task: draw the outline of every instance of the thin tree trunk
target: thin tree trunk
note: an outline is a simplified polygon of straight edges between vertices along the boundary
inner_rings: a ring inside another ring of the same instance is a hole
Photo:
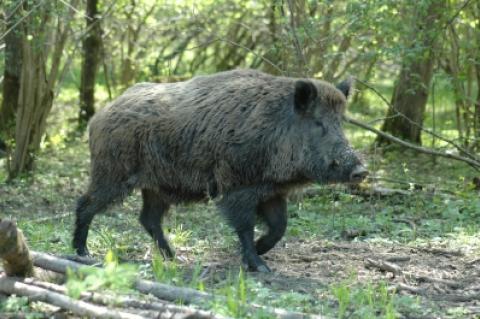
[[[374,67],[376,64],[378,60],[379,55],[374,55],[376,56],[373,56],[368,65],[366,69],[365,73],[363,77],[363,82],[368,82],[372,76]],[[355,90],[354,93],[352,100],[352,104],[356,104],[367,105],[369,104],[365,101],[365,97],[363,93],[363,90]]]
[[[120,78],[122,87],[127,88],[133,81],[138,71],[136,66],[135,55],[139,38],[139,36],[149,17],[153,14],[157,4],[154,2],[148,10],[143,15],[136,25],[134,25],[136,15],[136,6],[140,3],[135,1],[131,1],[131,6],[124,12],[127,22],[125,38],[127,47],[126,52],[122,57],[121,75]]]
[[[9,179],[15,178],[18,174],[33,169],[34,154],[39,150],[42,138],[46,129],[46,120],[53,103],[53,93],[60,65],[62,55],[69,31],[68,25],[71,21],[74,12],[71,8],[66,17],[56,16],[57,21],[55,33],[51,40],[54,44],[53,51],[48,59],[49,52],[51,48],[45,45],[47,40],[44,35],[51,24],[50,19],[54,16],[50,16],[51,3],[46,3],[37,9],[36,13],[29,16],[22,24],[23,39],[22,48],[22,64],[20,89],[15,131],[15,149],[9,170]],[[28,40],[26,35],[31,31],[36,36]],[[72,7],[76,6],[76,0],[71,1]],[[49,72],[45,71],[50,64]],[[27,29],[32,25],[31,30]]]
[[[476,147],[478,147],[480,143],[480,33],[477,28],[475,35],[475,43],[476,49],[475,64],[474,62],[477,84],[477,97],[475,102],[474,113],[474,131],[476,142]],[[477,2],[475,10],[475,17],[478,27],[480,24],[480,3]]]
[[[346,51],[347,51],[351,44],[352,37],[349,35],[345,35],[340,43],[340,44],[335,56],[332,60],[328,66],[327,70],[325,72],[324,79],[327,81],[332,81],[336,78],[334,77],[337,72]]]
[[[472,127],[472,122],[469,116],[471,104],[464,86],[464,79],[461,75],[460,56],[459,38],[453,26],[450,26],[449,31],[451,38],[451,51],[449,55],[447,55],[446,62],[444,69],[451,79],[455,100],[455,108],[457,129],[461,143],[465,146],[468,146]]]
[[[304,44],[300,40],[297,29],[304,23],[305,15],[305,5],[306,5],[304,0],[298,1],[287,0],[286,3],[289,13],[289,30],[291,38],[292,45],[294,49],[295,55],[295,59],[291,65],[295,67],[289,67],[287,70],[289,74],[299,76],[308,76],[310,72],[309,71],[309,64],[305,55],[304,50]]]
[[[332,1],[322,1],[321,4],[321,10],[319,10],[318,5],[319,2],[315,2],[317,7],[311,12],[311,17],[316,17],[322,21],[322,27],[318,34],[320,36],[314,46],[309,52],[309,57],[308,61],[312,61],[312,65],[315,73],[319,73],[324,74],[327,72],[327,66],[325,58],[326,54],[332,38],[332,23],[334,16],[334,11],[335,7]],[[315,12],[320,11],[317,13]]]
[[[9,173],[9,179],[14,178],[21,172],[29,170],[32,168],[34,150],[32,148],[31,142],[34,129],[35,118],[39,107],[39,101],[43,100],[42,95],[44,93],[49,94],[45,91],[47,87],[45,71],[43,66],[45,62],[43,56],[43,52],[34,53],[30,41],[24,39],[22,51],[23,58],[22,73],[20,90],[19,105],[16,122],[15,139],[16,144]]]
[[[6,30],[12,29],[5,37],[4,69],[3,92],[3,98],[0,110],[0,133],[7,141],[13,137],[15,115],[18,105],[18,100],[20,88],[20,82],[22,62],[22,33],[19,27],[13,28],[20,18],[22,9],[18,2],[10,0],[6,1],[4,14],[6,21]]]
[[[416,143],[421,144],[421,128],[423,124],[424,115],[428,98],[430,84],[433,74],[433,69],[435,58],[435,48],[436,33],[441,32],[440,27],[441,25],[439,21],[445,10],[445,0],[436,1],[432,0],[429,4],[424,14],[420,13],[418,18],[410,36],[412,43],[410,50],[416,50],[415,55],[407,54],[403,57],[402,66],[395,85],[391,103],[392,107],[388,110],[386,119],[382,127],[382,131],[390,133],[395,136]],[[391,143],[380,135],[376,140],[381,144]]]
[[[276,0],[269,0],[266,10],[268,14],[266,18],[268,19],[268,27],[271,44],[270,48],[265,55],[265,58],[274,63],[279,67],[282,68],[281,54],[280,53],[281,49],[281,45],[278,37],[278,33],[277,18],[276,19],[277,11],[277,7],[279,6],[279,2]],[[264,70],[268,73],[276,75],[279,75],[279,70],[268,63],[264,63],[263,66]]]
[[[480,143],[480,51],[479,49],[478,57],[476,65],[477,87],[477,96],[475,104],[474,114],[475,120],[474,125],[476,145],[474,146],[477,147]]]
[[[89,120],[95,113],[94,103],[95,86],[96,76],[99,63],[101,44],[101,29],[98,14],[98,0],[88,0],[86,8],[86,22],[87,34],[83,41],[83,53],[80,90],[80,101],[79,126],[81,129],[85,128]]]

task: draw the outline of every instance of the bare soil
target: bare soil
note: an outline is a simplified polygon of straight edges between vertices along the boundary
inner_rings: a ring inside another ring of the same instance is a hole
[[[400,295],[420,296],[422,302],[437,313],[446,313],[451,307],[462,307],[469,311],[463,318],[478,318],[480,314],[480,260],[462,251],[445,249],[440,247],[414,247],[377,243],[337,241],[333,243],[328,241],[313,240],[282,241],[280,245],[263,257],[272,269],[273,273],[249,273],[248,275],[276,291],[291,291],[323,298],[323,291],[331,285],[355,276],[355,281],[361,283],[387,282],[390,291]],[[240,261],[237,252],[232,253],[217,251],[209,256],[207,275],[221,278]],[[395,268],[396,273],[371,265],[367,260],[372,260],[380,264],[384,262]],[[415,318],[407,314],[402,314],[404,318]],[[427,315],[421,318],[434,318]]]

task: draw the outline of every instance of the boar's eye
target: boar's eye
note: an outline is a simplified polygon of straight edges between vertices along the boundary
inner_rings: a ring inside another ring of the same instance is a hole
[[[325,136],[327,132],[327,130],[323,123],[319,120],[318,119],[314,121],[315,125],[316,126],[321,128],[322,130],[322,136]]]
[[[340,166],[338,165],[340,165],[338,160],[334,160],[330,163],[329,167],[330,169],[334,169],[338,167]]]

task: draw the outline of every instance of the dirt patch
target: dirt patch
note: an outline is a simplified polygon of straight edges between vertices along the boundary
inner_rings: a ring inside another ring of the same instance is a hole
[[[480,260],[460,251],[437,248],[416,247],[362,242],[331,242],[315,240],[310,241],[300,240],[284,242],[263,257],[274,271],[269,274],[251,273],[247,274],[276,291],[295,292],[321,297],[322,291],[335,284],[355,278],[357,283],[374,283],[383,282],[388,285],[389,290],[399,295],[419,296],[423,302],[428,304],[439,313],[443,313],[452,308],[463,307],[467,312],[464,317],[475,318],[480,312]],[[217,252],[210,255],[213,259],[209,260],[210,273],[221,278],[234,267],[235,262],[241,262],[235,252]]]

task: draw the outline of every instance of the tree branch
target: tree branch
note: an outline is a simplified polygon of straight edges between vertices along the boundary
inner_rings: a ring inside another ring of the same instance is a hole
[[[449,144],[453,146],[461,153],[465,155],[476,162],[479,162],[479,159],[473,154],[469,152],[465,149],[456,143],[430,130],[426,129],[417,123],[413,121],[402,113],[397,110],[379,91],[369,84],[359,79],[355,79],[355,81],[361,84],[367,88],[373,91],[385,104],[396,112],[395,116],[400,116],[411,124],[419,128],[424,132],[439,139],[440,140]]]
[[[357,126],[372,132],[389,140],[390,141],[408,148],[412,149],[421,153],[442,157],[459,161],[464,162],[472,166],[475,170],[480,171],[480,162],[476,160],[458,155],[442,152],[432,149],[427,148],[410,143],[379,130],[366,124],[349,117],[344,116],[345,121],[349,123]]]

